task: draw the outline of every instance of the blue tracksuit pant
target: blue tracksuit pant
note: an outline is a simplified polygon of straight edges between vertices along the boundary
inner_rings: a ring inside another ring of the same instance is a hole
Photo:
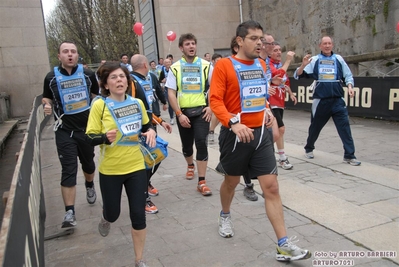
[[[307,145],[304,147],[306,152],[312,152],[315,148],[315,143],[318,138],[320,133],[322,129],[331,117],[332,117],[337,130],[343,144],[344,152],[344,158],[349,159],[355,158],[355,149],[348,118],[348,113],[345,102],[342,98],[328,98],[326,99],[314,99],[312,106],[311,123],[308,132]]]

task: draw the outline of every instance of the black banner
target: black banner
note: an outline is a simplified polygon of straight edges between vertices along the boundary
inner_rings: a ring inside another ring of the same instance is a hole
[[[43,188],[41,178],[40,145],[40,134],[50,116],[45,117],[41,102],[42,96],[34,98],[34,106],[29,120],[27,132],[25,135],[9,192],[9,197],[4,216],[1,234],[0,253],[3,257],[2,262],[2,266],[45,266],[44,251],[44,241],[45,219],[46,215],[45,208]]]
[[[347,104],[349,115],[352,116],[399,121],[399,77],[354,77],[355,86],[354,87],[355,94],[354,98],[350,98],[347,93],[347,88],[344,86],[345,94],[345,101]],[[286,100],[286,107],[290,109],[306,110],[310,111],[312,103],[312,94],[309,90],[309,87],[313,80],[305,79],[296,80],[292,77],[290,77],[291,89],[296,96],[298,101],[297,105],[294,106],[287,93]]]

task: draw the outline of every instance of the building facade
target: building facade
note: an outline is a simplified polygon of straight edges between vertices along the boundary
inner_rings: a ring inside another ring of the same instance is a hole
[[[333,51],[340,54],[351,63],[350,67],[356,76],[399,76],[399,33],[396,29],[399,18],[399,1],[386,0],[245,0],[146,0],[135,0],[138,21],[142,20],[145,25],[147,38],[143,42],[139,42],[141,51],[152,60],[170,53],[179,58],[181,53],[178,47],[178,37],[183,33],[191,32],[198,38],[197,54],[202,57],[205,52],[213,53],[218,52],[224,55],[229,54],[231,37],[235,35],[236,26],[243,21],[251,19],[259,21],[263,27],[265,32],[272,34],[277,41],[282,45],[283,51],[293,50],[296,54],[295,62],[299,63],[304,55],[308,52],[315,54],[319,53],[318,42],[321,36],[328,35],[333,36],[335,47]],[[175,41],[171,42],[165,37],[168,31],[176,31],[177,37]],[[148,36],[152,36],[154,52],[151,54],[145,49],[150,43]],[[152,26],[147,27],[148,20],[152,20]]]
[[[9,96],[11,117],[27,117],[31,111],[34,97],[42,93],[43,83],[44,77],[50,69],[49,58],[45,34],[45,27],[43,14],[40,0],[18,0],[10,1],[0,0],[0,91]]]
[[[136,21],[141,21],[145,28],[143,35],[139,37],[140,52],[153,61],[172,53],[175,59],[182,57],[178,44],[179,36],[184,33],[192,33],[198,38],[197,53],[201,58],[206,53],[219,53],[225,56],[230,54],[230,42],[238,23],[253,18],[261,23],[265,31],[273,35],[280,42],[284,51],[293,50],[296,54],[295,62],[299,63],[304,54],[309,51],[313,54],[319,53],[317,42],[322,35],[331,35],[334,39],[335,47],[334,51],[342,55],[350,62],[350,66],[356,76],[399,76],[399,33],[396,29],[399,18],[399,1],[388,0],[222,0],[135,0]],[[41,94],[45,75],[50,69],[45,32],[44,17],[40,0],[0,0],[0,95],[9,95],[11,117],[20,117],[27,116],[31,110],[34,97]],[[169,41],[166,34],[170,31],[175,32],[177,37],[174,41]]]
[[[159,57],[165,58],[167,54],[172,54],[176,60],[181,57],[181,52],[178,46],[178,40],[180,35],[186,33],[191,33],[195,35],[197,39],[197,53],[201,58],[206,53],[212,54],[217,52],[223,55],[230,55],[230,43],[231,39],[235,34],[235,30],[240,21],[240,6],[238,0],[178,0],[174,1],[162,0],[157,1],[147,0],[135,0],[136,12],[136,20],[144,24],[144,34],[139,38],[140,52],[147,56],[151,60],[158,60]],[[170,31],[175,32],[177,37],[174,41],[169,41],[166,34]]]

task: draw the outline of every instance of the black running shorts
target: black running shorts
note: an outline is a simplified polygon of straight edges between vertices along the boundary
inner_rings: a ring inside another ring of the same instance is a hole
[[[249,143],[236,142],[236,135],[229,129],[222,126],[221,129],[219,138],[220,154],[220,162],[216,169],[219,172],[226,175],[234,176],[249,175],[249,177],[257,177],[262,175],[277,174],[276,160],[274,154],[273,143],[271,139],[271,136],[265,127],[262,135],[262,129],[261,127],[253,129],[254,139]],[[260,138],[261,140],[259,145]]]

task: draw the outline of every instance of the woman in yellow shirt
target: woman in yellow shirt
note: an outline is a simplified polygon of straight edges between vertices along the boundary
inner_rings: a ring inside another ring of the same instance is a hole
[[[124,185],[128,199],[132,226],[131,230],[137,267],[146,267],[142,259],[146,235],[146,223],[145,212],[147,181],[144,158],[139,146],[140,135],[146,137],[146,142],[150,147],[154,147],[156,143],[155,139],[156,135],[142,101],[127,95],[127,91],[131,86],[131,80],[128,70],[117,63],[111,62],[103,65],[101,69],[99,80],[102,95],[92,103],[86,131],[89,142],[93,145],[100,145],[99,178],[103,202],[103,213],[98,228],[101,236],[107,236],[110,230],[110,223],[116,221],[120,214],[121,193]]]

